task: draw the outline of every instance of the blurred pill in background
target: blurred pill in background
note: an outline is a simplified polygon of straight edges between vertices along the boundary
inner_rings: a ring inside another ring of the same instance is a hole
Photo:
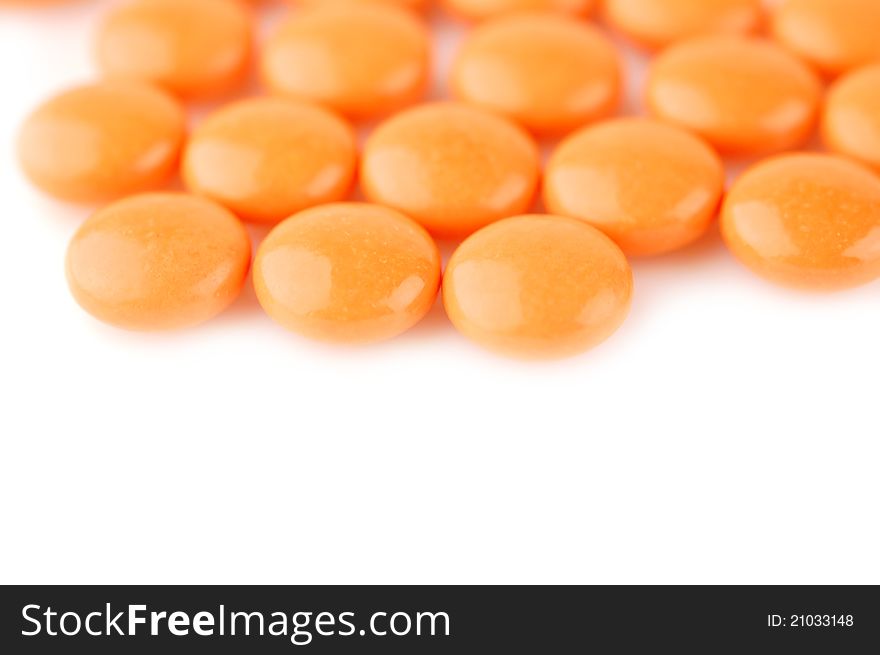
[[[201,97],[225,93],[237,87],[245,78],[251,58],[253,22],[250,8],[239,0],[126,0],[111,8],[98,29],[96,50],[99,67],[105,75],[139,78],[153,82],[182,97]]]
[[[841,78],[834,84],[827,95],[823,120],[823,134],[824,142],[830,149],[858,160],[880,173],[880,62],[855,70]]]
[[[817,123],[822,85],[808,66],[777,44],[763,39],[731,36],[702,36],[680,42],[664,51],[650,63],[647,85],[646,100],[649,111],[656,117],[697,133],[726,155],[761,155],[798,147],[810,137]]]
[[[275,29],[262,50],[261,71],[264,83],[275,94],[319,102],[352,118],[368,118],[388,113],[417,101],[425,95],[430,75],[430,35],[424,23],[408,11],[389,5],[332,3],[296,12]]]
[[[416,11],[422,11],[428,8],[431,4],[433,0],[285,0],[287,3],[304,8],[313,7],[324,7],[335,6],[347,8],[363,5],[384,4],[384,5],[400,7]]]
[[[599,30],[583,22],[560,14],[545,12],[528,12],[502,17],[477,26],[465,39],[454,61],[451,77],[451,88],[455,98],[499,112],[539,135],[561,134],[613,113],[620,102],[622,65],[615,47]]]
[[[176,171],[180,150],[185,139],[186,121],[184,111],[174,99],[159,89],[144,83],[129,81],[110,81],[75,88],[57,95],[40,105],[23,123],[18,137],[18,156],[25,174],[40,189],[60,199],[78,202],[93,203],[116,199],[124,195],[160,187]]]
[[[437,236],[462,237],[496,220],[525,211],[530,207],[537,189],[540,171],[539,153],[535,143],[524,130],[505,118],[482,109],[459,103],[432,103],[409,109],[380,124],[367,140],[361,162],[361,185],[368,200],[395,208],[416,220]]]
[[[716,215],[724,186],[724,168],[718,155],[698,137],[680,128],[651,119],[625,118],[601,123],[581,130],[562,142],[553,153],[548,163],[544,181],[544,201],[549,212],[581,219],[605,232],[629,255],[640,256],[663,254],[686,246],[704,234]]]
[[[605,16],[610,25],[640,45],[651,48],[662,48],[685,38],[708,33],[749,34],[756,32],[762,23],[762,9],[760,0],[605,0],[603,7]]]
[[[345,121],[322,107],[308,103],[277,98],[257,98],[239,101],[216,111],[195,129],[184,151],[182,174],[187,187],[193,192],[207,196],[229,208],[244,220],[260,223],[274,224],[303,209],[320,204],[340,200],[347,196],[354,180],[357,155],[354,131]]]
[[[596,5],[598,0],[443,0],[444,7],[452,14],[470,21],[480,21],[518,12],[529,11],[551,11],[581,17],[589,15]]]
[[[775,12],[773,22],[773,33],[778,40],[825,74],[835,76],[865,64],[880,60],[880,2],[876,0],[785,0]]]

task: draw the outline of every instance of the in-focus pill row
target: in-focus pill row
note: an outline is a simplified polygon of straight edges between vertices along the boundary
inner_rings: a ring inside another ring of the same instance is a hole
[[[605,235],[580,220],[546,215],[529,215],[503,219],[467,238],[455,252],[445,272],[443,298],[450,320],[467,336],[491,349],[518,356],[554,357],[579,353],[604,340],[620,325],[628,312],[632,291],[632,273],[623,252]],[[336,203],[305,210],[278,224],[259,247],[253,267],[253,283],[260,303],[270,317],[291,331],[319,340],[348,343],[365,343],[393,338],[418,323],[433,306],[441,283],[440,253],[431,236],[416,222],[389,207],[364,203]],[[114,325],[135,330],[171,329],[198,324],[218,314],[235,299],[244,284],[251,252],[247,234],[232,214],[210,201],[189,194],[138,194],[109,206],[88,219],[73,238],[67,256],[67,277],[76,300],[95,317]]]

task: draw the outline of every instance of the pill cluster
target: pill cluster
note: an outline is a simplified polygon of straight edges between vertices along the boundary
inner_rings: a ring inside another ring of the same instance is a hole
[[[40,189],[66,201],[108,204],[86,220],[70,242],[65,270],[76,302],[101,321],[132,330],[164,330],[199,324],[228,308],[251,276],[258,300],[270,318],[291,331],[319,340],[362,343],[392,338],[416,324],[441,296],[448,318],[462,334],[489,349],[519,357],[561,357],[583,352],[610,336],[626,318],[634,288],[628,257],[658,256],[691,245],[719,218],[724,242],[742,263],[771,281],[809,289],[840,289],[880,279],[880,0],[445,0],[441,9],[424,0],[300,0],[260,43],[255,34],[257,0],[124,0],[110,9],[97,30],[95,50],[101,81],[64,92],[35,109],[21,127],[18,149],[23,172]],[[445,100],[427,102],[432,73],[431,12],[448,11],[471,26],[452,63]],[[626,69],[609,30],[653,53],[644,90],[646,116],[618,117]],[[185,104],[237,93],[252,69],[258,70],[264,95],[231,100],[189,131]],[[762,157],[726,190],[724,158]],[[271,226],[251,265],[251,241],[241,221]],[[444,272],[435,238],[460,240]],[[804,152],[814,134],[820,134],[825,152]],[[178,173],[187,193],[166,190]],[[356,181],[367,202],[351,202]],[[360,148],[357,129],[368,134]]]

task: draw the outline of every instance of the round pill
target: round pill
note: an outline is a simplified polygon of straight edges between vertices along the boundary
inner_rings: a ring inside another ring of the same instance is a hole
[[[374,202],[393,207],[418,221],[434,234],[445,237],[464,236],[496,220],[523,212],[531,205],[538,183],[540,162],[537,146],[525,131],[507,119],[479,108],[453,103],[434,103],[410,109],[388,120],[376,129],[366,143],[361,164],[361,181],[365,196]]]
[[[453,65],[451,87],[457,99],[476,104],[505,115],[538,134],[553,134],[566,132],[613,113],[619,102],[621,82],[621,66],[614,46],[600,31],[582,21],[551,12],[525,12],[499,18],[477,27],[465,41]]]
[[[702,34],[714,33],[733,34],[748,34],[757,31],[762,21],[761,0],[605,0],[604,9],[608,22],[619,31],[641,45],[651,48],[662,48],[682,39]]]
[[[249,62],[252,44],[252,17],[249,9],[238,0],[129,0],[112,9],[104,19],[97,36],[97,55],[99,64],[105,75],[135,77],[154,82],[181,96],[202,96],[226,92],[243,81]]]
[[[557,358],[581,353],[603,341],[621,325],[629,310],[633,284],[631,269],[623,253],[607,236],[584,222],[571,218],[546,215],[525,215],[502,220],[479,231],[464,241],[451,257],[443,279],[443,301],[449,318],[461,333],[482,346],[503,354],[529,358]]]
[[[835,156],[816,154],[794,154],[775,158],[761,163],[745,173],[732,187],[723,206],[721,222],[723,235],[732,253],[756,273],[781,284],[816,289],[837,289],[860,285],[880,277],[880,180],[860,164]]]
[[[356,170],[356,143],[353,129],[331,112],[315,105],[282,99],[259,98],[240,101],[221,109],[209,117],[193,134],[184,152],[182,171],[187,188],[224,205],[247,221],[274,224],[299,211],[315,205],[344,199],[351,187]]]
[[[11,6],[16,9],[20,7],[34,8],[35,7],[41,9],[46,8],[50,8],[54,5],[67,4],[71,4],[78,0],[0,0],[0,6]]]
[[[415,11],[420,11],[425,9],[431,0],[287,0],[287,2],[305,7],[334,6],[347,7],[351,7],[363,4],[384,4],[390,6],[394,6],[401,7]]]
[[[880,60],[880,2],[876,0],[785,0],[776,11],[773,22],[773,33],[778,40],[826,74],[836,75],[867,63]]]
[[[823,122],[823,134],[825,143],[833,150],[859,160],[880,172],[880,63],[855,70],[838,81],[831,89],[827,96]]]
[[[409,218],[390,208],[362,203],[337,203],[314,208],[298,213],[276,226],[258,249],[253,272],[254,284],[259,302],[270,317],[285,328],[313,339],[336,342],[361,343],[380,341],[397,336],[415,325],[433,306],[440,282],[440,256],[436,245],[425,230]]]
[[[66,264],[68,283],[76,301],[97,319],[119,327],[135,330],[164,330],[190,326],[206,321],[223,311],[239,294],[246,279],[251,250],[248,235],[234,215],[209,200],[178,193],[153,193],[133,196],[98,211],[81,226],[69,245]]]
[[[45,102],[25,120],[18,137],[18,157],[24,172],[37,187],[58,198],[78,202],[94,203],[115,199],[121,196],[158,187],[174,173],[185,136],[186,120],[184,112],[175,100],[157,88],[139,82],[106,82],[69,90]]]
[[[607,234],[629,255],[640,256],[662,254],[688,245],[704,234],[716,214],[724,185],[724,170],[718,155],[699,138],[679,128],[649,119],[624,118],[585,128],[561,143],[549,160],[544,183],[544,201],[549,212],[584,220]]]
[[[424,94],[428,85],[430,62],[430,40],[426,25],[407,11],[388,4],[332,4],[294,14],[277,29],[263,49],[261,71],[266,84],[274,93],[319,102],[354,118],[365,118],[388,113],[419,100]]]
[[[577,16],[584,16],[590,13],[596,4],[596,0],[444,0],[445,7],[451,13],[467,20],[479,21],[507,14],[525,11],[552,11]]]
[[[747,37],[725,36],[702,36],[672,46],[655,59],[649,70],[647,105],[655,116],[696,132],[725,154],[756,155],[789,149],[803,143],[810,135],[817,117],[822,84],[809,68],[779,46],[767,41]]]

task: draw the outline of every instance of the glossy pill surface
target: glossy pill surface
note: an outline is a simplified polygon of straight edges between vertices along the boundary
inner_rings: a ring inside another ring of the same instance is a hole
[[[238,0],[128,0],[111,9],[103,21],[97,36],[97,60],[105,75],[134,77],[152,81],[181,96],[194,97],[217,94],[231,90],[244,79],[251,55],[253,26],[250,10]]]
[[[773,281],[790,286],[823,290],[830,290],[860,285],[880,277],[880,179],[863,166],[840,157],[816,154],[796,154],[778,157],[761,163],[745,173],[732,187],[726,199],[722,213],[722,231],[728,246],[735,256],[755,272]]]
[[[825,143],[833,150],[859,160],[880,172],[880,63],[855,70],[842,78],[832,87],[827,96],[823,121],[823,135]]]
[[[447,314],[457,329],[468,338],[493,351],[524,358],[555,358],[581,353],[603,341],[620,326],[629,311],[633,285],[631,268],[621,250],[600,231],[579,220],[549,215],[525,215],[502,220],[479,231],[464,241],[452,256],[443,278],[443,299]]]
[[[259,98],[240,101],[221,109],[206,119],[193,134],[186,148],[183,161],[183,176],[189,190],[209,197],[226,206],[244,220],[274,224],[301,210],[315,205],[343,199],[350,190],[356,170],[356,144],[353,129],[336,115],[316,105],[274,98]]]
[[[499,18],[477,27],[464,42],[453,65],[451,87],[455,98],[502,113],[537,134],[553,134],[566,132],[613,113],[619,102],[621,82],[621,66],[614,46],[601,32],[586,23],[556,13],[542,12],[527,12]]]
[[[662,48],[682,39],[707,33],[747,34],[755,32],[761,24],[762,14],[761,0],[605,0],[604,10],[609,23],[618,30],[639,44],[651,48]]]
[[[266,85],[276,94],[317,101],[351,117],[364,118],[387,113],[419,100],[424,94],[428,83],[430,63],[430,37],[424,23],[406,10],[381,4],[333,4],[295,13],[277,29],[263,49],[261,68]]]
[[[400,7],[415,11],[423,11],[431,0],[286,0],[287,2],[304,7],[321,7],[328,6],[351,7],[362,5],[382,4],[396,7]]]
[[[584,220],[605,232],[630,256],[657,255],[680,248],[696,240],[707,230],[717,211],[724,184],[724,170],[718,155],[699,138],[679,128],[649,119],[626,118],[595,125],[576,133],[561,143],[548,162],[544,185],[544,199],[548,211]]]
[[[239,294],[246,279],[251,250],[248,235],[234,215],[209,200],[183,194],[162,193],[133,196],[102,209],[89,218],[76,233],[68,248],[66,267],[69,286],[76,301],[97,319],[119,327],[135,330],[164,330],[191,326],[207,320],[222,312]]]
[[[24,122],[18,137],[18,158],[27,177],[42,190],[62,200],[91,203],[112,200],[124,195],[158,187],[168,179],[176,168],[186,129],[185,114],[175,100],[157,88],[137,82],[105,82],[66,91],[42,104]]]
[[[390,208],[362,203],[336,203],[310,209],[295,215],[275,227],[258,250],[253,273],[255,289],[260,303],[269,316],[287,329],[314,339],[335,342],[362,343],[384,340],[398,335],[416,324],[433,306],[440,282],[440,257],[438,249],[426,231],[409,218]]]
[[[410,109],[388,120],[376,129],[366,143],[361,164],[361,183],[365,194],[371,201],[393,207],[415,219],[436,235],[447,237],[464,236],[498,219],[526,211],[533,199],[539,178],[539,157],[536,145],[526,132],[507,119],[481,109],[454,103],[435,103]]]
[[[444,0],[444,4],[449,12],[467,20],[479,21],[509,14],[526,11],[551,11],[576,16],[584,16],[590,13],[596,4],[596,0]]]
[[[691,39],[672,46],[655,59],[649,70],[647,106],[655,116],[696,132],[725,154],[756,155],[793,148],[808,139],[817,119],[821,90],[820,82],[807,66],[776,44],[758,39],[728,36],[708,36]]]
[[[825,74],[837,75],[864,64],[880,60],[880,3],[876,0],[785,0],[774,14],[773,33],[777,39]]]

